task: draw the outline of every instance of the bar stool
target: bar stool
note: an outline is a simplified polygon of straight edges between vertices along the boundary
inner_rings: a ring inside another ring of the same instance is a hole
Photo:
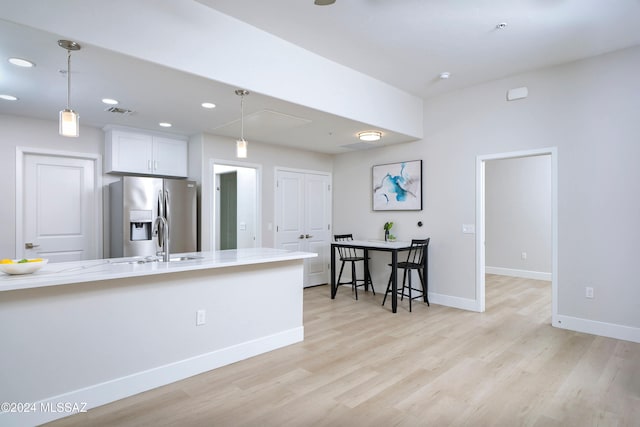
[[[352,290],[355,294],[356,301],[358,298],[357,288],[363,286],[367,289],[369,284],[375,296],[375,290],[372,282],[370,273],[365,262],[365,254],[360,254],[356,248],[350,247],[338,247],[338,252],[341,263],[341,266],[336,285],[336,293],[339,286],[343,284],[351,284]],[[344,267],[347,262],[351,263],[351,282],[340,282]],[[334,235],[334,241],[338,242],[345,241],[352,241],[353,237],[352,234],[342,234],[338,235]],[[363,262],[364,278],[362,279],[357,279],[355,266],[356,262]],[[362,284],[358,285],[358,282],[363,282]]]
[[[426,239],[413,239],[409,250],[406,261],[398,262],[396,268],[404,270],[402,288],[397,290],[397,294],[401,296],[401,301],[406,295],[409,300],[409,311],[412,312],[412,300],[422,297],[429,307],[429,304],[427,293],[428,289],[428,283],[424,278],[428,278],[427,263],[425,262],[428,258],[427,252],[430,238]],[[422,289],[412,287],[412,270],[417,270],[422,287]],[[384,306],[388,294],[392,292],[392,277],[391,274],[382,304]],[[411,296],[415,291],[419,293],[415,296]],[[407,275],[408,277],[408,285],[407,282]]]

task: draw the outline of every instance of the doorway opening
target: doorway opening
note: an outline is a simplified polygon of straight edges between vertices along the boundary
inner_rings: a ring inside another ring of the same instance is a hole
[[[213,163],[213,207],[212,211],[214,214],[212,231],[215,250],[235,249],[259,247],[261,243],[261,216],[260,179],[261,171],[260,166],[226,161]]]
[[[550,220],[551,236],[551,286],[552,324],[555,324],[557,317],[557,303],[558,299],[557,278],[558,235],[557,226],[558,222],[557,211],[557,147],[532,150],[478,156],[476,166],[476,222],[477,226],[476,247],[476,311],[485,312],[485,299],[486,249],[486,194],[486,171],[487,163],[494,160],[516,159],[541,156],[549,156],[550,164],[550,180],[551,186],[550,193],[551,216]],[[523,250],[521,257],[526,258],[527,254]]]

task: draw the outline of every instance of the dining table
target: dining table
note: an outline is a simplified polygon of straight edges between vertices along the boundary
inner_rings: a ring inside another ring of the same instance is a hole
[[[392,312],[397,313],[397,275],[398,253],[402,251],[408,251],[411,247],[411,241],[389,241],[372,239],[370,240],[357,240],[335,241],[331,242],[331,299],[335,299],[337,291],[336,272],[336,256],[337,248],[342,247],[350,247],[363,250],[364,254],[364,271],[369,272],[368,264],[369,260],[368,252],[371,250],[376,251],[391,252],[391,261],[390,265],[392,269],[391,273],[392,293]],[[424,283],[425,289],[428,289],[427,283],[428,279],[428,254],[426,251],[423,258]],[[428,300],[427,292],[424,292],[424,302]]]

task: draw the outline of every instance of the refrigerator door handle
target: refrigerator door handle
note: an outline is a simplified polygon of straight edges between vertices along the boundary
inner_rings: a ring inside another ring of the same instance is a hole
[[[165,207],[165,218],[167,222],[167,228],[169,228],[170,214],[170,199],[169,190],[165,190],[165,201],[164,199]]]
[[[164,217],[165,215],[165,202],[163,192],[161,189],[158,193],[158,216],[160,216]]]
[[[165,202],[163,192],[162,190],[159,190],[158,195],[158,217],[165,217]],[[165,231],[162,223],[158,223],[157,235],[158,241],[158,247],[163,248],[164,235]]]

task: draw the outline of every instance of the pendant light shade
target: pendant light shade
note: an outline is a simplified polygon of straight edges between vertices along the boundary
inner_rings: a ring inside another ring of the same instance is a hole
[[[243,121],[244,115],[244,96],[249,95],[248,91],[243,89],[239,89],[235,91],[236,95],[241,96],[241,138],[236,141],[236,158],[246,158],[248,153],[248,142],[244,138],[244,125]]]
[[[67,50],[67,107],[59,112],[59,134],[63,136],[72,137],[79,137],[79,115],[71,109],[70,104],[71,80],[71,51],[81,50],[81,46],[75,42],[67,40],[59,40],[58,45],[66,50]]]
[[[70,109],[62,109],[59,114],[59,134],[63,136],[74,137],[79,136],[79,115],[74,111]]]
[[[237,158],[246,158],[247,156],[247,143],[248,142],[243,139],[241,139],[236,141],[236,154]]]

